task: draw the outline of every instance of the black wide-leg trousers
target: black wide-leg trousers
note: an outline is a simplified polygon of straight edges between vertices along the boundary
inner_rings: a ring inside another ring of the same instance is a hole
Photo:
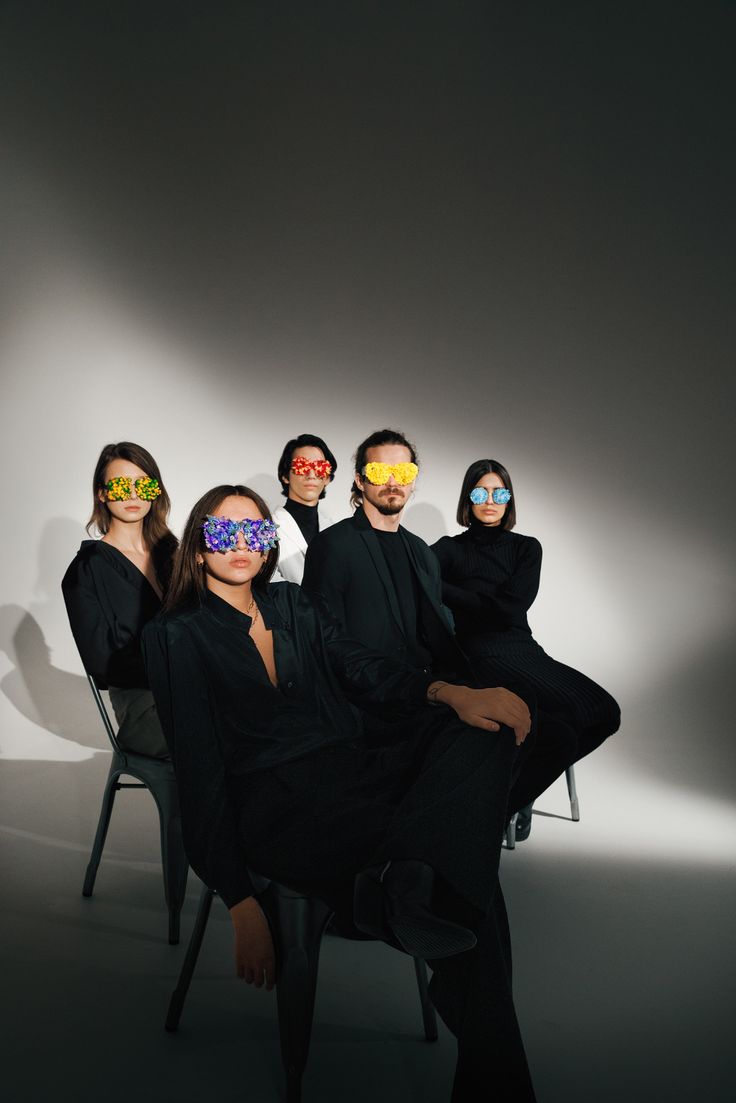
[[[536,642],[530,641],[524,646],[510,647],[508,654],[475,652],[470,659],[477,685],[505,685],[527,699],[527,694],[534,694],[538,710],[533,742],[512,787],[509,799],[509,814],[513,813],[530,804],[569,767],[599,747],[620,726],[620,709],[614,698],[602,687],[580,672],[551,658]]]
[[[471,1083],[479,1070],[501,1083],[516,1084],[519,1103],[534,1099],[511,992],[510,938],[498,878],[498,864],[517,749],[510,728],[493,733],[466,726],[447,709],[424,709],[402,727],[402,738],[371,738],[329,745],[304,758],[234,780],[241,809],[240,829],[250,866],[272,878],[318,892],[331,902],[344,898],[355,874],[366,867],[390,860],[421,860],[433,868],[437,878],[437,902],[442,913],[475,929],[479,941],[473,950],[433,964],[432,993],[442,1018],[458,1038],[458,1062],[453,1101],[471,1100]]]

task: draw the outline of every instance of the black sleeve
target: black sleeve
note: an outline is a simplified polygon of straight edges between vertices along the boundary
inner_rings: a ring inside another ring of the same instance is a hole
[[[316,596],[320,595],[324,600],[333,618],[343,625],[347,624],[345,601],[347,587],[346,558],[340,551],[330,533],[326,540],[320,533],[310,544],[307,550],[304,573],[301,585],[304,590]]]
[[[99,597],[95,577],[96,568],[92,561],[78,556],[69,567],[62,582],[62,590],[72,633],[84,667],[102,687],[112,686],[124,688],[146,688],[148,683],[138,636],[124,627],[123,618],[114,626],[109,621]]]
[[[327,659],[348,698],[357,706],[372,711],[374,706],[393,705],[406,705],[413,709],[428,702],[426,696],[428,687],[436,679],[431,675],[397,662],[349,637],[322,597],[313,597],[326,650]]]
[[[142,644],[152,690],[175,770],[180,801],[185,848],[192,867],[205,884],[218,891],[229,908],[254,893],[247,869],[247,857],[238,835],[236,810],[228,796],[224,769],[201,657],[185,624],[168,625],[162,618],[157,618],[144,629]]]
[[[450,538],[445,538],[432,546],[441,566],[443,602],[456,614],[462,614],[477,621],[480,627],[501,630],[517,624],[534,602],[539,588],[542,554],[541,544],[532,537],[524,539],[512,575],[502,586],[482,577],[464,578],[461,583],[453,581],[454,554],[449,546]]]

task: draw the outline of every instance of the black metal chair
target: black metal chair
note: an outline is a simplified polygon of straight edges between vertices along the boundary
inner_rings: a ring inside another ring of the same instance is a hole
[[[110,821],[116,793],[121,789],[144,788],[149,790],[155,802],[159,813],[164,892],[169,915],[168,930],[169,944],[179,943],[180,913],[184,900],[189,865],[183,844],[177,786],[171,761],[154,758],[122,749],[119,744],[105,704],[93,678],[86,674],[104,726],[112,747],[112,759],[103,795],[102,804],[91,856],[87,868],[82,892],[84,897],[91,897]],[[136,778],[136,782],[120,782],[123,774]]]
[[[577,793],[574,769],[573,764],[566,769],[565,774],[571,811],[571,820],[577,823],[580,819],[579,804]],[[507,849],[514,849],[516,844],[516,827],[518,812],[511,817],[506,830],[505,843]]]
[[[320,948],[323,934],[332,916],[332,909],[324,902],[250,872],[259,901],[268,919],[275,947],[277,976],[276,992],[282,1059],[286,1075],[286,1103],[300,1103],[302,1077],[308,1056],[314,1009]],[[204,885],[194,926],[177,985],[171,997],[165,1024],[166,1031],[176,1031],[202,943],[215,892]],[[425,960],[415,958],[414,963],[420,998],[425,1037],[428,1042],[436,1041],[438,1036],[435,1012],[429,998]]]

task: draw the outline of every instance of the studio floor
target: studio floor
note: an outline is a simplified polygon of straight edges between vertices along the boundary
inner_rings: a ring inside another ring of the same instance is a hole
[[[502,856],[502,878],[512,926],[517,1007],[540,1103],[693,1103],[731,1103],[736,1067],[733,1056],[734,924],[733,811],[696,795],[659,789],[616,773],[602,754],[577,768],[582,820],[572,824],[562,781],[537,802],[531,839]],[[82,899],[81,887],[109,758],[103,752],[84,762],[2,762],[3,950],[2,1046],[3,1098],[9,1102],[201,1103],[210,1099],[275,1103],[284,1097],[273,996],[249,988],[232,977],[229,919],[223,905],[216,902],[178,1034],[166,1034],[162,1025],[196,910],[200,882],[191,874],[178,948],[167,945],[154,804],[145,792],[120,793],[93,899]],[[358,943],[327,936],[323,946],[312,1046],[304,1083],[304,1103],[447,1102],[452,1078],[455,1042],[442,1026],[437,1044],[424,1042],[411,962],[378,943]]]

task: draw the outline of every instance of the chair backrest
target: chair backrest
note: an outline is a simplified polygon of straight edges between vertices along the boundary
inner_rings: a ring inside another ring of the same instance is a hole
[[[101,695],[100,691],[91,675],[87,671],[87,678],[109,739],[115,752],[124,756],[124,752],[119,744],[106,707]]]

